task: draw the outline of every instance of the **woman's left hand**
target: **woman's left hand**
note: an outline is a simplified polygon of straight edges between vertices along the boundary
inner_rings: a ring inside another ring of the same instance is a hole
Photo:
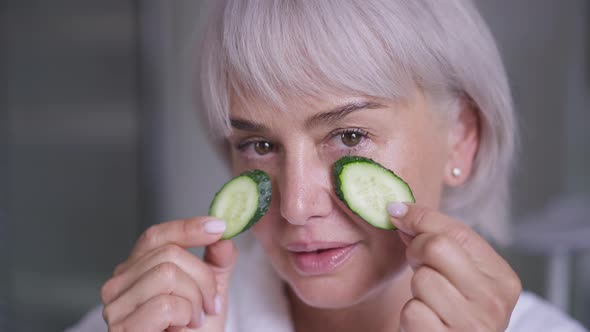
[[[400,331],[506,331],[510,317],[521,291],[521,284],[519,278],[506,261],[482,238],[465,224],[432,210],[412,204],[394,203],[387,208],[392,216],[392,223],[400,230],[400,236],[407,246],[406,254],[408,262],[414,271],[411,284],[413,298],[404,305],[400,316]]]

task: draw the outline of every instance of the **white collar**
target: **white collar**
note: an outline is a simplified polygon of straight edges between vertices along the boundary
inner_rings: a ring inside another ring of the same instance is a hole
[[[238,249],[238,260],[232,278],[229,295],[229,308],[226,332],[294,332],[282,281],[278,277],[269,263],[261,246],[253,237],[250,232],[239,237],[236,242]],[[526,331],[555,331],[582,332],[586,331],[580,324],[572,320],[555,308],[539,298],[527,292],[522,293],[512,316],[507,332]]]
[[[270,332],[294,332],[287,300],[284,291],[283,283],[276,274],[268,261],[262,248],[249,232],[241,235],[236,242],[238,249],[238,261],[233,271],[229,295],[229,308],[226,332],[241,332],[245,331]]]

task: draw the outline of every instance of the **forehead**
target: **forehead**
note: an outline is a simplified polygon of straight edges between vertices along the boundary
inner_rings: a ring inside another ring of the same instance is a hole
[[[272,116],[273,114],[294,116],[303,113],[316,112],[322,109],[346,100],[361,99],[353,94],[340,94],[333,92],[326,92],[325,94],[299,93],[288,93],[284,90],[279,97],[274,99],[252,93],[240,96],[232,92],[229,114],[230,118],[237,116],[247,117]]]
[[[259,97],[243,98],[237,98],[232,102],[229,115],[230,120],[240,119],[259,120],[277,120],[298,121],[303,122],[308,126],[312,126],[316,122],[325,122],[339,119],[359,109],[373,109],[386,107],[394,103],[394,101],[375,97],[351,93],[345,93],[327,92],[323,96],[305,95],[299,95],[291,94],[281,98],[280,102],[272,102]]]
[[[265,102],[259,98],[234,103],[230,116],[231,129],[227,135],[231,135],[234,129],[247,132],[268,132],[273,131],[310,130],[328,127],[347,121],[357,125],[382,127],[384,125],[389,126],[393,119],[408,121],[417,116],[420,117],[419,113],[430,108],[427,101],[421,93],[414,93],[411,98],[395,99],[397,100],[355,95],[326,95],[326,98],[286,98],[282,108]]]

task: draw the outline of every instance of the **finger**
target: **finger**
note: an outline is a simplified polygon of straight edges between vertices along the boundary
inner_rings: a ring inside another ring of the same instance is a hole
[[[213,266],[215,270],[221,272],[233,267],[236,260],[237,255],[237,251],[232,241],[228,240],[223,240],[206,247],[204,257],[204,261]]]
[[[414,297],[422,302],[432,310],[448,326],[453,327],[457,327],[464,317],[469,312],[468,307],[468,302],[458,290],[441,274],[427,266],[422,266],[414,272],[411,283],[411,289]]]
[[[414,298],[407,302],[402,309],[400,316],[400,330],[404,332],[441,331],[447,331],[448,329],[439,317],[423,302]]]
[[[189,219],[172,221],[154,225],[148,228],[139,238],[130,256],[130,260],[139,257],[152,250],[167,244],[174,244],[184,248],[209,245],[219,240],[226,227],[225,222],[211,217],[197,217]]]
[[[448,241],[439,241],[439,245],[434,245],[428,250],[421,251],[435,253],[428,260],[433,267],[436,261],[440,262],[435,269],[442,271],[445,266],[450,266],[451,259],[442,264],[445,258],[457,258],[454,262],[466,262],[471,261],[484,277],[477,282],[475,277],[468,277],[470,271],[472,276],[478,273],[465,267],[468,266],[448,268],[444,274],[468,299],[506,299],[502,301],[492,301],[491,307],[499,307],[496,302],[504,302],[515,304],[521,289],[521,285],[518,277],[507,262],[482,238],[467,226],[449,217],[429,209],[412,204],[409,205],[394,203],[388,206],[388,211],[397,218],[392,218],[392,222],[399,225],[401,231],[411,234],[434,233],[451,239],[450,244],[447,248],[452,247],[453,242],[461,247],[454,251],[457,255],[450,255],[446,253],[449,249],[441,249],[446,246],[440,244]],[[460,253],[464,253],[469,259],[459,259]],[[458,281],[462,274],[466,277],[464,282]],[[467,294],[481,294],[474,297]]]
[[[434,312],[449,329],[456,331],[504,331],[512,309],[506,303],[506,299],[497,292],[485,294],[471,302],[467,299],[442,275],[436,271],[426,266],[422,266],[415,271],[411,281],[411,288],[414,298],[419,300]],[[482,283],[481,288],[488,290],[490,282],[486,285]]]
[[[134,312],[127,317],[122,321],[109,327],[109,330],[116,331],[143,332],[161,332],[170,327],[179,326],[177,327],[187,326],[191,320],[192,316],[192,306],[189,301],[181,297],[170,295],[161,295],[151,299],[142,305]]]
[[[400,230],[408,235],[415,236],[421,233],[445,233],[455,232],[459,230],[472,231],[467,226],[445,215],[431,209],[414,204],[410,204],[398,202],[388,204],[387,209],[391,217],[392,223]]]
[[[120,296],[143,275],[157,266],[168,262],[174,264],[192,278],[198,286],[202,295],[205,311],[209,314],[215,314],[218,309],[216,305],[217,285],[215,274],[211,267],[186,250],[175,245],[168,245],[159,248],[141,258],[123,272],[107,281],[103,287],[101,292],[102,300],[105,305],[110,303]]]
[[[189,327],[171,327],[167,329],[166,332],[194,332],[198,331],[197,329]]]
[[[414,238],[414,237],[409,235],[405,233],[400,231],[401,232],[397,232],[398,236],[399,236],[401,241],[405,244],[406,247],[408,247]]]
[[[217,285],[217,292],[218,296],[216,305],[218,309],[225,313],[227,308],[227,292],[229,287],[231,272],[237,260],[237,251],[235,246],[232,241],[224,240],[216,243],[207,247],[205,253],[204,258],[205,262],[209,264],[214,272]]]
[[[389,203],[388,210],[392,217],[391,221],[399,230],[409,235],[414,236],[423,233],[432,233],[443,234],[451,238],[464,248],[469,257],[475,262],[482,271],[489,272],[492,277],[506,273],[506,269],[511,270],[507,264],[494,250],[489,244],[474,231],[466,225],[452,218],[431,209],[414,204],[396,203]],[[501,271],[494,271],[494,269],[489,269],[492,264],[494,268],[501,267]]]
[[[198,286],[191,277],[172,263],[164,263],[155,267],[145,274],[122,295],[104,308],[103,314],[105,321],[112,325],[118,323],[144,303],[148,302],[150,298],[160,295],[173,295],[181,297],[191,302],[193,315],[192,314],[191,326],[197,327],[201,319],[203,308],[201,292]]]
[[[468,255],[463,248],[458,245],[455,241],[444,235],[429,233],[422,233],[414,238],[406,250],[406,255],[409,265],[416,271],[423,266],[427,266],[443,275],[456,288],[468,299],[478,298],[486,288],[481,286],[489,283],[489,278],[485,277]]]

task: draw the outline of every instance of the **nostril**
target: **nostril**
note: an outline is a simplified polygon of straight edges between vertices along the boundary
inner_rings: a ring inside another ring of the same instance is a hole
[[[303,226],[315,220],[322,219],[329,215],[332,208],[332,202],[330,196],[321,189],[315,190],[316,189],[289,195],[282,195],[280,203],[280,212],[282,217],[290,224],[297,226]]]

